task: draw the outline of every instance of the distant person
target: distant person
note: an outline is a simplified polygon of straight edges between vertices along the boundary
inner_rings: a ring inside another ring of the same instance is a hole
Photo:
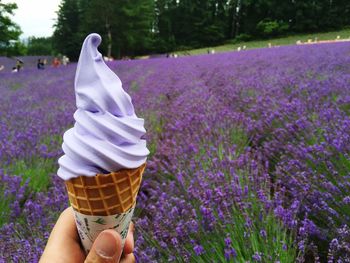
[[[114,59],[112,57],[104,56],[104,60],[107,62],[113,61]],[[122,60],[128,60],[128,57],[124,56],[123,58],[122,56]]]
[[[55,57],[52,63],[52,66],[55,67],[59,67],[61,63],[60,60],[56,57]]]
[[[44,61],[39,58],[37,64],[37,69],[41,70],[45,69],[45,66]]]
[[[15,72],[19,72],[23,67],[23,63],[24,65],[23,61],[22,61],[19,59],[17,59],[16,62],[16,66],[14,67],[18,70]]]
[[[64,55],[62,58],[62,65],[66,66],[69,62],[69,58],[68,57]]]

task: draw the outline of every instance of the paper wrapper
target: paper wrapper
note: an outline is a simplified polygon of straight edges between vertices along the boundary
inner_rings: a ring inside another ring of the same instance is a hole
[[[98,216],[86,215],[82,214],[75,210],[74,209],[75,219],[79,235],[86,254],[88,254],[91,248],[94,241],[100,233],[104,230],[109,229],[113,229],[121,235],[122,239],[122,246],[123,248],[126,239],[129,227],[133,214],[135,206],[134,206],[124,213],[114,215],[102,216]]]
[[[91,248],[92,244],[100,232],[106,229],[114,229],[120,233],[124,242],[133,213],[136,202],[136,198],[141,184],[142,176],[147,164],[144,164],[139,167],[134,169],[125,169],[108,174],[98,174],[92,177],[81,176],[76,178],[73,178],[65,182],[70,202],[75,212],[76,225],[83,245],[87,253]]]

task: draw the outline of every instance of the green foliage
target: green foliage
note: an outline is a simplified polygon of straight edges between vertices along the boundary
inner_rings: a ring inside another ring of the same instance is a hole
[[[27,47],[27,55],[51,55],[53,54],[52,43],[52,38],[50,37],[37,37],[39,38],[34,37],[30,37],[28,40]]]
[[[17,53],[17,52],[21,52],[22,45],[19,41],[19,37],[21,33],[20,27],[12,21],[10,16],[13,15],[13,10],[17,9],[17,5],[14,3],[5,4],[0,2],[0,55],[11,56]]]
[[[13,176],[17,176],[17,178],[20,178],[20,184],[22,187],[26,183],[23,199],[21,202],[25,200],[29,193],[33,192],[41,192],[47,190],[51,180],[50,174],[55,172],[57,169],[56,160],[52,159],[48,159],[40,157],[34,157],[30,160],[17,160],[5,167],[2,167],[4,173]],[[11,205],[14,201],[15,195],[4,195],[4,198],[0,198],[0,227],[3,223],[8,222],[11,211]],[[2,185],[0,185],[0,193],[3,194],[7,189]]]
[[[18,40],[19,41],[11,41],[10,43],[4,50],[5,53],[2,55],[5,55],[9,57],[13,56],[24,55],[26,54],[26,47],[24,43]]]
[[[165,123],[164,124],[164,119],[154,112],[146,112],[148,113],[140,114],[148,121],[145,121],[146,125],[146,130],[151,131],[151,132],[154,136],[153,140],[148,140],[148,144],[147,146],[150,152],[150,158],[156,153],[157,149],[157,142],[160,138],[162,133],[163,132]]]
[[[4,192],[6,191],[5,186],[1,185],[0,186],[0,192],[2,196],[2,197],[0,200],[0,226],[8,222],[9,216],[11,212],[10,204],[14,201],[14,198],[4,197]]]
[[[154,43],[151,32],[152,24],[154,21],[154,2],[151,0],[136,0],[131,2],[125,0],[116,2],[111,0],[107,1],[97,0],[63,0],[60,6],[57,23],[55,25],[55,31],[53,37],[54,48],[60,53],[66,55],[72,60],[77,60],[82,42],[86,35],[93,32],[99,33],[104,39],[100,48],[103,53],[110,57],[134,56],[140,54],[148,53]]]
[[[55,30],[52,38],[53,42],[53,46],[56,51],[64,55],[68,56],[70,60],[77,60],[79,56],[81,45],[83,38],[80,32],[82,11],[79,5],[80,1],[72,0],[63,0],[60,5],[59,8],[57,21],[55,25]]]
[[[10,84],[9,83],[9,87],[12,91],[16,91],[22,88],[23,86],[24,85],[20,82],[14,82]]]
[[[55,172],[57,168],[55,160],[38,157],[31,160],[19,160],[4,168],[5,171],[9,174],[17,175],[22,177],[23,181],[29,180],[29,188],[34,191],[38,192],[43,191],[47,189],[51,181],[50,173]]]
[[[341,105],[340,104],[340,109],[345,112],[349,117],[350,113],[350,103],[346,103]]]
[[[159,36],[168,46],[170,48],[175,46],[177,48],[183,46],[187,46],[198,47],[221,42],[225,39],[225,33],[227,30],[227,24],[225,20],[227,15],[226,2],[222,1],[191,1],[187,0],[179,1],[172,1],[163,0],[159,1],[156,1],[156,12],[157,16],[156,31]]]
[[[200,235],[201,244],[205,251],[215,251],[215,254],[218,255],[218,262],[248,262],[253,259],[253,255],[261,255],[261,262],[279,262],[290,263],[295,262],[297,255],[297,249],[293,241],[293,235],[288,232],[274,215],[273,212],[266,213],[256,197],[251,197],[251,207],[243,210],[234,207],[231,212],[232,217],[232,224],[221,223],[223,227],[217,227],[209,234],[202,230],[197,234]],[[209,262],[212,258],[212,253],[205,253],[197,256],[192,247],[188,244],[188,249],[191,253],[192,259],[196,262]],[[225,242],[224,237],[231,239],[231,247],[236,251],[236,256],[231,256],[231,261],[225,259],[224,255],[225,247]],[[250,223],[247,223],[247,218]]]
[[[260,21],[257,25],[257,30],[260,35],[266,37],[276,36],[285,32],[288,30],[289,26],[287,23],[276,21],[277,20],[272,21],[266,20],[262,20],[264,21]]]
[[[261,262],[277,262],[290,263],[295,262],[298,255],[297,249],[293,239],[293,234],[289,233],[286,229],[273,214],[272,212],[267,213],[263,212],[261,206],[256,199],[256,197],[252,197],[252,209],[247,209],[243,212],[235,208],[231,211],[232,217],[232,224],[223,224],[215,228],[209,234],[201,225],[197,234],[192,236],[204,250],[203,254],[197,255],[192,244],[187,243],[182,245],[190,255],[191,262],[212,262],[213,254],[215,254],[216,262],[235,262],[239,263],[252,262],[259,262],[252,259],[257,254],[261,256]],[[164,249],[154,238],[150,237],[146,231],[140,229],[140,233],[147,242],[157,249],[160,255],[160,261],[164,262],[168,261],[170,255],[174,256],[177,262],[186,262],[183,257],[174,250]],[[231,255],[230,259],[225,258],[225,250],[228,246],[225,243],[225,239],[231,241],[230,248],[234,249],[236,255]],[[250,225],[246,224],[246,217],[250,217],[252,220]]]
[[[83,20],[83,32],[86,34],[93,31],[101,34],[105,40],[102,44],[102,48],[108,56],[120,57],[127,56],[133,56],[137,54],[141,54],[150,49],[151,39],[151,33],[152,23],[154,20],[154,2],[151,0],[138,0],[130,1],[124,0],[118,1],[118,4],[111,0],[106,1],[96,0],[92,0],[87,3],[84,11]]]
[[[251,35],[247,34],[242,34],[238,35],[235,39],[235,42],[240,42],[249,41],[253,39],[253,37]]]

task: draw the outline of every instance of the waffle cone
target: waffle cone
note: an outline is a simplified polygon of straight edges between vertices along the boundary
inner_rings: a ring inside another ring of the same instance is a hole
[[[82,214],[103,216],[120,214],[125,212],[134,206],[139,189],[146,164],[134,169],[126,169],[108,174],[98,174],[93,177],[82,176],[68,180],[65,182],[71,206],[77,211]]]

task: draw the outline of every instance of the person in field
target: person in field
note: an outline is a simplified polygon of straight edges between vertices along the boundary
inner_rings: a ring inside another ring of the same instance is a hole
[[[52,66],[55,67],[59,67],[61,65],[61,61],[56,57],[55,57],[52,63]]]
[[[39,58],[37,64],[37,69],[41,70],[45,69],[45,66],[44,61]]]

